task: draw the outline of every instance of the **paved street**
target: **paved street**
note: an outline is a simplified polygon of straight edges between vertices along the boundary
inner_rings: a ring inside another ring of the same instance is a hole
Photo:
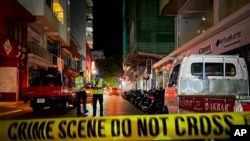
[[[71,108],[67,111],[58,109],[59,110],[55,110],[45,109],[43,112],[39,113],[34,113],[31,108],[30,108],[28,103],[24,104],[12,104],[5,106],[1,106],[1,103],[0,106],[0,119],[24,119],[35,118],[64,117],[76,117],[76,109]],[[144,113],[136,108],[131,104],[120,96],[109,96],[105,95],[104,98],[104,116],[128,115],[139,115],[144,114]],[[89,112],[82,116],[91,117],[92,115],[92,104],[88,102],[87,107],[89,111]],[[99,115],[99,102],[97,105],[97,118]]]

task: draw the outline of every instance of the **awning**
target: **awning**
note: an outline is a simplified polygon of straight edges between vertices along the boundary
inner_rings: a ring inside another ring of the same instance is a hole
[[[162,9],[161,14],[162,16],[171,15],[176,15],[178,12],[184,5],[187,1],[188,0],[169,0],[166,4]]]
[[[146,64],[146,60],[148,59],[152,59],[154,63],[155,62],[160,60],[160,58],[157,58],[153,56],[143,55],[139,54],[129,53],[127,56],[127,57],[124,62],[125,65],[144,65]]]
[[[71,53],[73,57],[75,57],[79,59],[81,58],[81,56],[78,52],[78,51],[74,49],[70,46],[62,46],[62,49],[66,49],[67,50]]]
[[[36,19],[37,18],[33,15],[25,8],[16,0],[1,0],[0,3],[0,5],[5,6],[5,8],[8,8],[11,12],[12,10],[14,14],[15,12],[16,19],[19,21],[30,22],[34,22]]]

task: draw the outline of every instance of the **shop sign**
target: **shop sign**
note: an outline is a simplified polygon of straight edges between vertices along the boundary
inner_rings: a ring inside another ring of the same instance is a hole
[[[26,60],[27,54],[27,52],[26,47],[25,47],[20,44],[19,44],[15,41],[8,38],[4,36],[1,36],[0,39],[0,55],[3,56],[10,58],[16,58],[18,60],[22,62]]]
[[[199,49],[199,54],[204,54],[202,53],[208,52],[212,50],[212,46],[210,45]]]
[[[216,41],[216,45],[218,48],[222,46],[220,45],[227,43],[227,42],[232,41],[236,39],[241,37],[242,36],[242,32],[240,30],[239,32],[233,33],[221,39],[219,39]]]

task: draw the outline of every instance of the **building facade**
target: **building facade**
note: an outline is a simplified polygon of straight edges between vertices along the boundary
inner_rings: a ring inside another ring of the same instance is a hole
[[[0,40],[1,44],[0,53],[0,94],[1,100],[17,100],[21,97],[20,94],[23,87],[27,86],[27,83],[25,83],[27,80],[27,65],[28,35],[27,37],[28,29],[28,24],[34,22],[36,18],[19,3],[15,0],[2,0],[0,3],[0,7],[2,11],[0,14]]]
[[[193,54],[223,54],[238,55],[245,58],[247,63],[248,71],[250,68],[250,47],[250,42],[249,38],[250,34],[250,30],[248,26],[250,23],[250,0],[211,0],[205,1],[191,0],[187,1],[179,0],[174,0],[170,2],[165,0],[160,0],[160,11],[162,15],[174,15],[176,18],[175,26],[176,24],[176,45],[175,50],[165,57],[159,61],[153,64],[152,68],[158,73],[167,66],[171,66],[173,58],[180,58]],[[165,87],[166,83],[161,86]],[[169,71],[165,71],[166,73]]]
[[[70,3],[70,30],[72,35],[75,39],[78,44],[75,44],[75,45],[77,49],[80,54],[80,59],[78,60],[79,66],[82,71],[84,71],[85,75],[89,81],[91,78],[91,62],[92,60],[91,55],[91,51],[93,48],[93,4],[92,0],[71,0]]]
[[[87,39],[86,40],[87,14],[87,1],[53,0],[33,0],[29,1],[23,0],[3,0],[1,3],[1,7],[5,12],[0,14],[2,20],[0,21],[1,31],[0,29],[2,47],[0,51],[1,62],[0,65],[1,78],[0,83],[0,94],[2,100],[23,100],[22,92],[22,88],[30,85],[30,79],[35,71],[41,69],[48,69],[48,67],[57,67],[59,71],[66,76],[72,78],[80,71],[86,71],[88,67],[86,62],[87,60],[91,62],[90,58],[91,54],[86,53]],[[74,8],[74,6],[78,6],[78,8]]]
[[[123,16],[126,26],[123,31],[126,35],[123,40],[127,41],[124,45],[123,49],[126,57],[123,62],[124,68],[124,76],[123,76],[128,84],[134,84],[130,88],[137,89],[142,89],[147,90],[151,88],[152,81],[154,84],[155,75],[153,71],[148,71],[147,69],[151,69],[151,67],[147,67],[146,61],[149,59],[154,63],[160,60],[160,59],[173,51],[175,46],[175,38],[174,33],[175,29],[174,24],[174,16],[161,16],[159,13],[159,0],[142,0],[138,1],[132,0],[125,0],[124,4],[125,6],[126,12],[123,13],[127,16]],[[147,72],[152,72],[148,74]]]
[[[91,0],[87,0],[86,3],[86,75],[88,80],[91,80],[92,76],[92,71],[93,71],[92,67],[92,63],[93,59],[91,54],[93,47],[93,17],[94,19],[93,14],[93,1]]]

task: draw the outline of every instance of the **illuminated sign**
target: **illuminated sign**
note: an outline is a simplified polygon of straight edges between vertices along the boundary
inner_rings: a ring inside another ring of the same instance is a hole
[[[242,36],[242,32],[240,31],[235,33],[234,33],[221,39],[218,39],[216,43],[216,45],[218,48],[223,44],[238,38]]]

